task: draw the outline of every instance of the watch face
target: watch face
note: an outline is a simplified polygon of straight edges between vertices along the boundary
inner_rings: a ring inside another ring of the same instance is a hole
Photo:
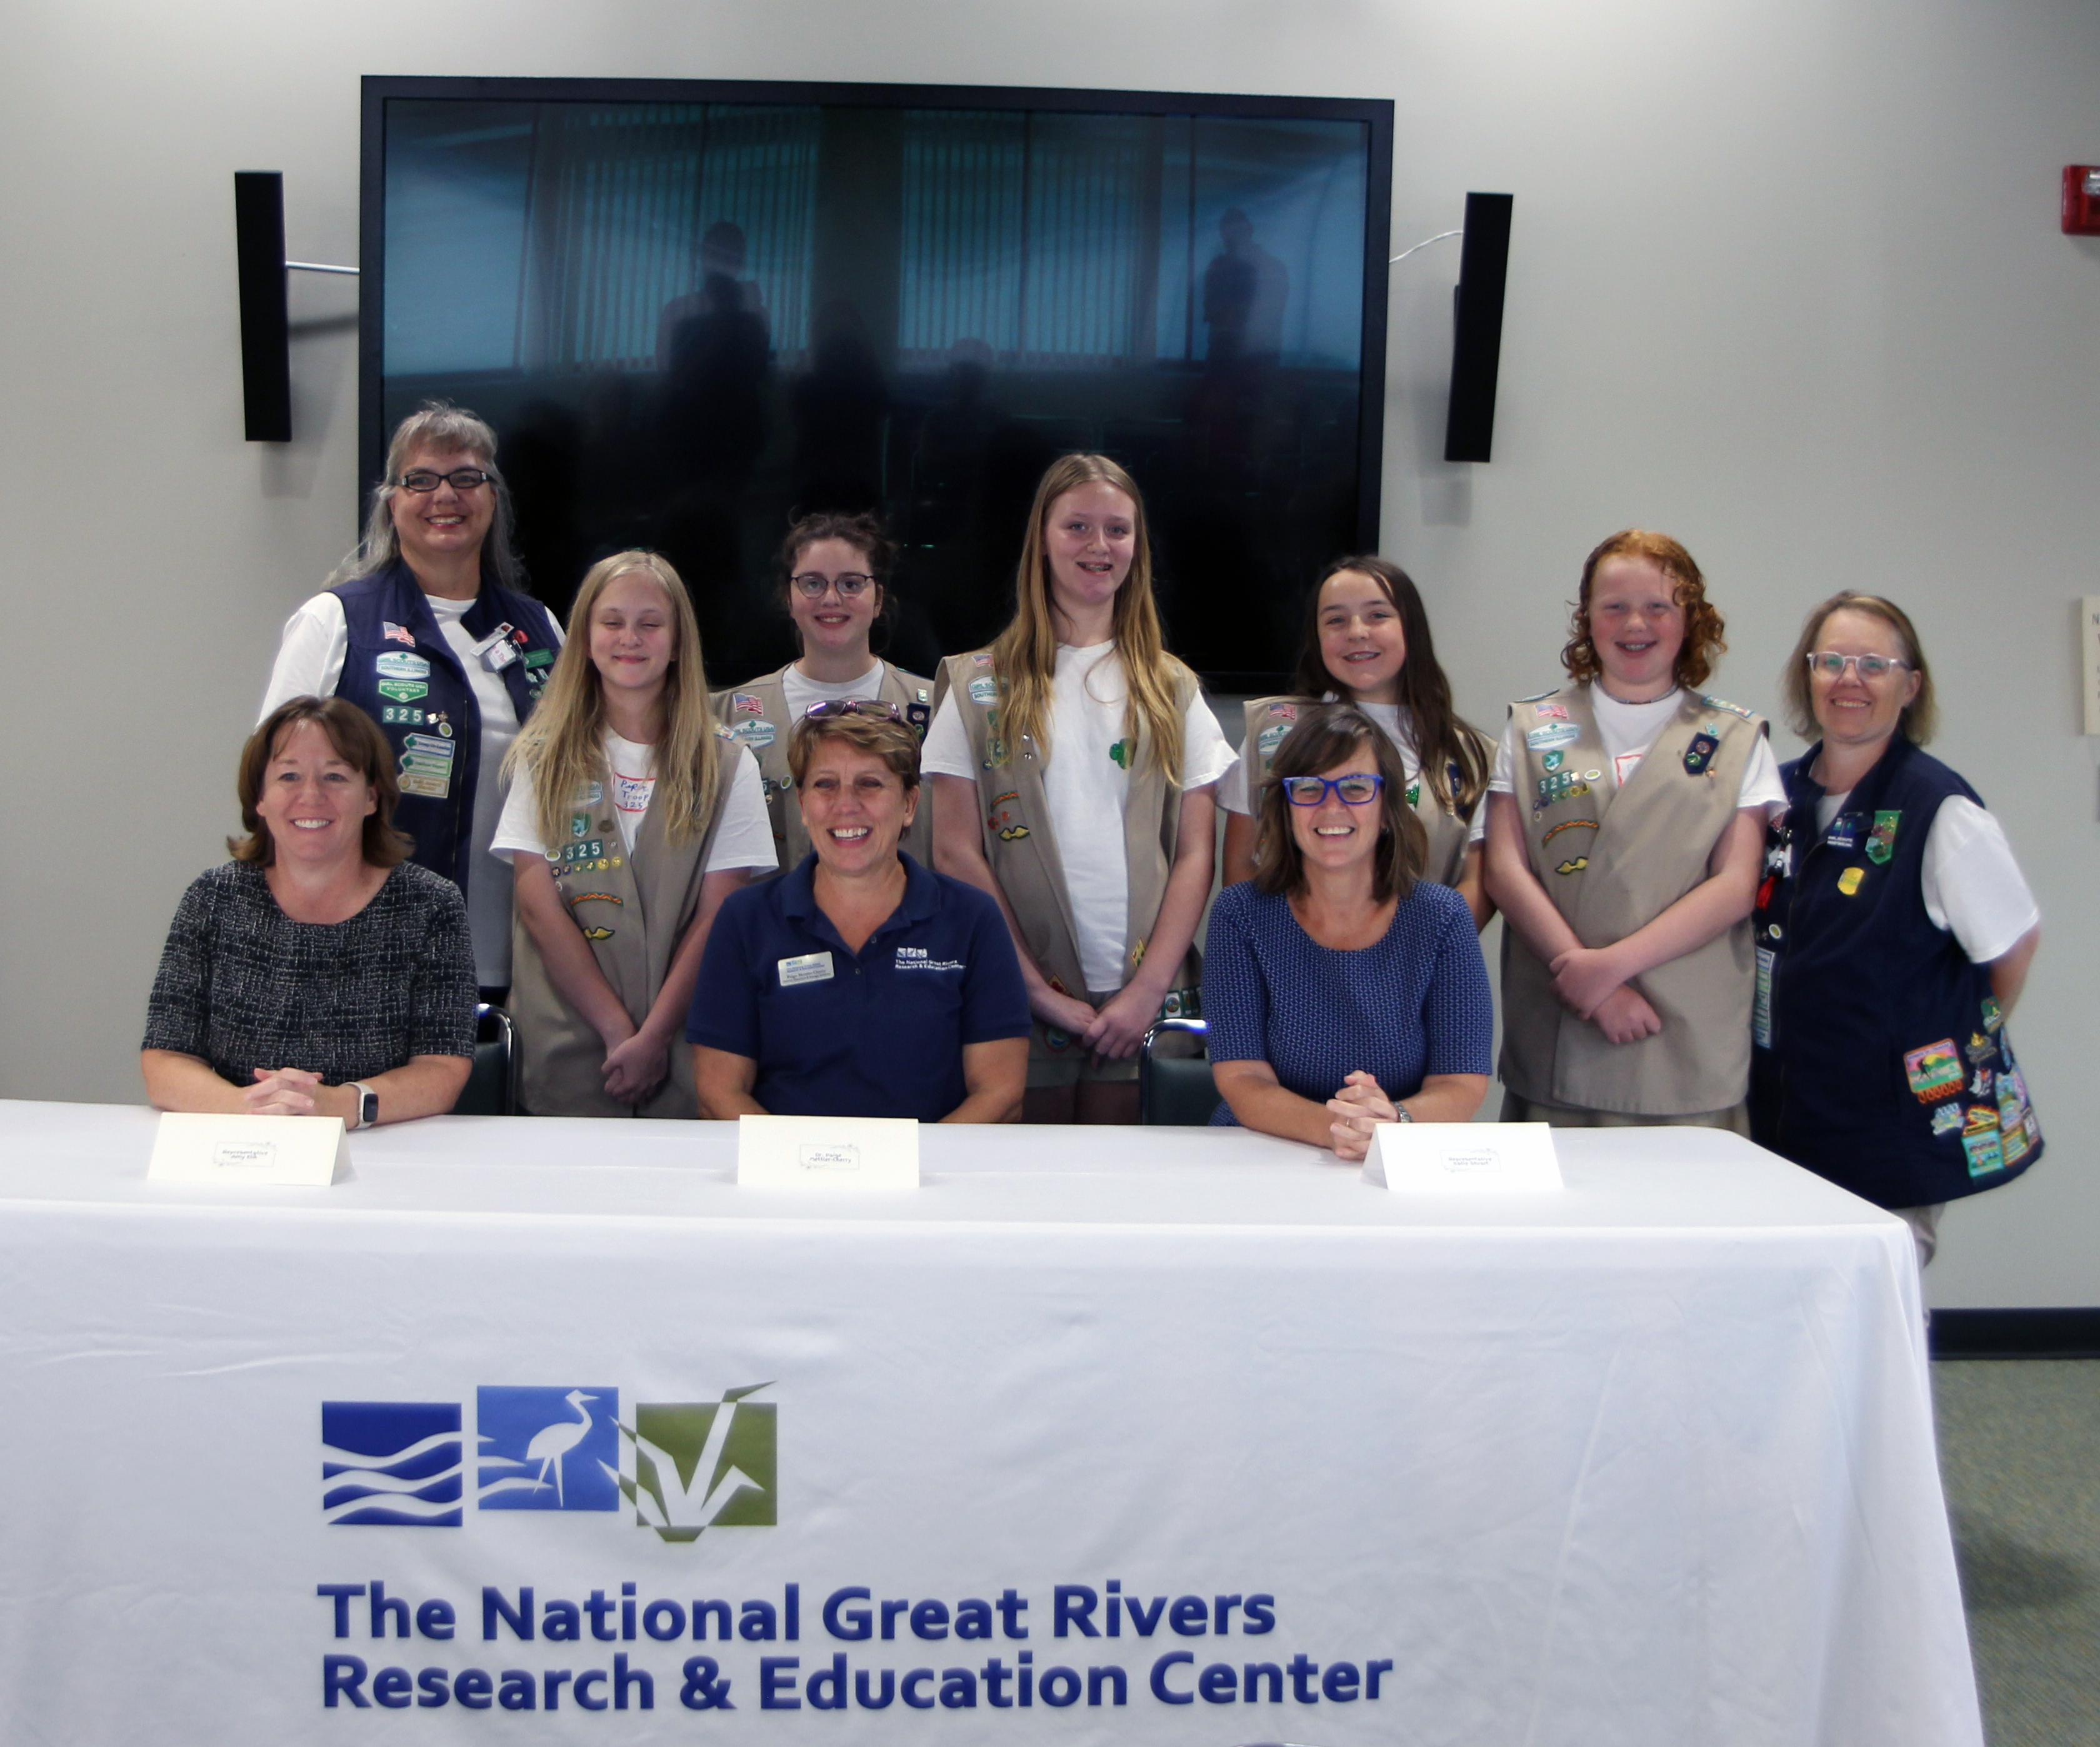
[[[360,1125],[376,1124],[378,1112],[378,1101],[375,1092],[366,1089],[362,1094],[360,1110]]]

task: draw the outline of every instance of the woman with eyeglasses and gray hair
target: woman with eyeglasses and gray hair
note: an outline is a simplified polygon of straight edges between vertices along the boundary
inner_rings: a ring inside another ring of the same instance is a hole
[[[1255,792],[1257,826],[1252,878],[1220,892],[1212,909],[1203,966],[1202,997],[1213,1076],[1224,1102],[1211,1119],[1331,1149],[1345,1161],[1364,1158],[1380,1122],[1469,1122],[1485,1098],[1492,1064],[1493,1001],[1470,906],[1455,891],[1423,877],[1430,838],[1406,794],[1410,780],[1393,740],[1360,707],[1308,705]]]
[[[393,435],[360,543],[286,624],[260,715],[298,695],[341,696],[360,706],[380,726],[393,749],[401,796],[395,823],[414,841],[413,860],[454,882],[466,896],[479,983],[493,997],[510,984],[512,883],[509,865],[488,856],[502,799],[498,776],[505,753],[543,693],[562,637],[558,624],[526,588],[510,545],[511,503],[496,464],[496,436],[487,423],[463,409],[434,402],[404,420]]]
[[[2005,1026],[2038,945],[2039,912],[2001,827],[1965,779],[1921,750],[1936,724],[1932,679],[1913,624],[1900,608],[1878,596],[1846,592],[1811,612],[1784,679],[1793,726],[1815,743],[1782,769],[1789,806],[1771,828],[1752,920],[1758,961],[1750,1108],[1754,1139],[1907,1220],[1923,1263],[1930,1260],[1944,1204],[2008,1182],[2040,1159],[2043,1139]]]
[[[1027,1079],[1030,1015],[1018,960],[997,901],[969,883],[933,871],[898,847],[921,809],[919,737],[894,702],[851,698],[817,702],[796,725],[786,748],[801,824],[813,850],[781,878],[733,895],[722,905],[705,952],[686,1026],[703,1116],[721,1119],[761,1114],[897,1117],[956,1123],[1010,1122],[1019,1115]]]
[[[923,741],[931,712],[932,684],[874,653],[875,634],[887,626],[894,611],[889,583],[896,549],[876,516],[826,513],[803,517],[792,526],[777,555],[779,587],[801,649],[796,659],[774,672],[712,694],[715,715],[758,759],[782,871],[796,868],[813,847],[791,794],[794,785],[788,755],[791,729],[818,702],[875,698],[895,705],[907,724]],[[930,809],[921,807],[905,836],[904,847],[922,865],[932,865]]]

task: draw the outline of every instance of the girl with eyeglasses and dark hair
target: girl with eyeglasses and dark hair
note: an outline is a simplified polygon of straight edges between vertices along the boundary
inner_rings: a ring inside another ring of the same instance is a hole
[[[1788,807],[1771,832],[1753,918],[1759,968],[1752,1020],[1751,1135],[1763,1145],[1906,1219],[1923,1264],[1931,1260],[1944,1204],[2008,1182],[2040,1159],[2042,1136],[2005,1026],[2039,943],[2039,911],[1999,824],[1962,777],[1921,750],[1936,724],[1932,679],[1913,624],[1900,608],[1878,596],[1846,592],[1823,602],[1809,614],[1784,678],[1791,725],[1815,744],[1783,768]]]
[[[519,1035],[521,1101],[534,1116],[697,1116],[690,1053],[678,1045],[708,934],[720,904],[757,870],[776,866],[755,761],[721,731],[708,709],[697,621],[682,579],[661,556],[632,550],[601,561],[585,576],[572,609],[578,634],[557,661],[545,703],[520,736],[509,760],[512,788],[493,844],[517,869],[516,978],[511,1002]]]
[[[712,695],[714,714],[758,759],[781,872],[796,867],[813,847],[795,802],[787,746],[794,726],[818,702],[861,698],[895,703],[901,718],[923,741],[932,714],[932,682],[900,668],[874,653],[875,636],[893,616],[889,587],[896,548],[876,516],[828,513],[803,517],[791,528],[777,555],[779,587],[801,649],[797,658],[776,671]],[[923,808],[904,838],[904,848],[924,865],[932,861],[930,810]]]
[[[1470,909],[1454,891],[1422,877],[1429,834],[1405,793],[1410,780],[1391,736],[1358,707],[1311,704],[1297,719],[1256,792],[1259,812],[1253,878],[1221,891],[1213,904],[1204,961],[1203,1004],[1214,1080],[1224,1102],[1211,1118],[1334,1150],[1342,1160],[1363,1159],[1381,1121],[1468,1122],[1486,1094],[1494,1022],[1490,989]]]
[[[1241,763],[1220,784],[1219,803],[1226,811],[1224,880],[1228,885],[1253,876],[1260,785],[1297,720],[1317,702],[1337,699],[1356,705],[1392,742],[1401,762],[1407,803],[1421,818],[1427,840],[1423,876],[1460,891],[1482,929],[1493,913],[1481,882],[1480,841],[1485,828],[1484,797],[1492,761],[1493,742],[1455,714],[1449,682],[1437,662],[1427,614],[1414,583],[1399,566],[1374,555],[1339,558],[1330,565],[1311,593],[1307,627],[1290,696],[1256,697],[1246,702]]]
[[[435,402],[404,419],[394,433],[360,544],[286,624],[260,715],[298,695],[341,696],[366,711],[393,746],[401,793],[395,822],[414,842],[413,860],[456,883],[466,896],[479,984],[494,999],[510,982],[512,883],[509,865],[488,855],[503,799],[499,774],[508,750],[545,688],[562,634],[551,614],[528,593],[510,546],[511,508],[490,425],[465,409]]]

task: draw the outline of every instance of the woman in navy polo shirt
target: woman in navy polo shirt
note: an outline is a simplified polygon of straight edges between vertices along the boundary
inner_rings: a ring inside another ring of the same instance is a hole
[[[919,740],[893,702],[856,699],[817,704],[791,733],[788,764],[813,852],[783,878],[736,893],[723,904],[708,943],[686,1028],[703,1116],[723,1120],[746,1114],[862,1116],[973,1123],[1012,1121],[1019,1113],[1026,1081],[1030,1011],[1017,956],[997,903],[970,885],[923,867],[897,847],[920,805]]]

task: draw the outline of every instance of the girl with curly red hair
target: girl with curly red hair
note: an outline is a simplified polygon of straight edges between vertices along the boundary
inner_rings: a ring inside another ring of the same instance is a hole
[[[1563,658],[1571,684],[1512,704],[1489,784],[1485,884],[1507,918],[1502,961],[1504,1119],[1573,1126],[1693,1124],[1748,1131],[1745,1113],[1755,966],[1748,921],[1758,886],[1766,815],[1785,799],[1762,717],[1700,691],[1724,645],[1723,620],[1691,556],[1676,539],[1635,528],[1610,536],[1586,560]]]

